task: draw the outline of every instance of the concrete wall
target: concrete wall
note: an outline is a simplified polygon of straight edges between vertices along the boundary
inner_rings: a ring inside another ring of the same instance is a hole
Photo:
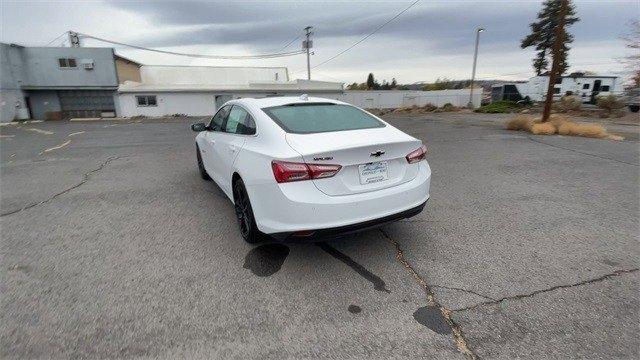
[[[274,93],[260,92],[250,93],[240,92],[145,92],[143,93],[121,93],[116,96],[116,109],[118,116],[128,117],[137,116],[157,117],[162,116],[167,116],[175,114],[184,114],[192,116],[212,116],[217,110],[215,103],[215,99],[216,95],[230,95],[232,99],[243,98],[262,98],[273,94]],[[288,96],[298,96],[306,93],[312,96],[323,97],[333,99],[339,99],[340,93],[336,92],[306,92],[300,92],[281,94]],[[156,95],[157,106],[148,106],[142,107],[137,105],[136,95]]]
[[[116,71],[117,73],[118,83],[122,84],[127,81],[141,82],[140,67],[136,64],[127,61],[122,59],[117,58],[115,61]]]
[[[22,91],[18,90],[0,90],[0,122],[10,122],[16,119],[24,119],[29,117],[26,113],[26,107],[24,103],[24,99]]]
[[[30,87],[35,88],[87,88],[114,87],[118,86],[115,65],[113,59],[113,48],[68,48],[32,47],[12,46],[4,43],[0,49],[2,62],[2,81],[0,85],[2,89],[9,89]],[[61,68],[58,62],[58,58],[71,58],[76,60],[77,67],[73,68]],[[83,68],[82,64],[89,61],[93,61],[94,65],[93,69],[89,70]]]
[[[13,74],[17,79],[16,83],[21,87],[59,88],[114,87],[118,85],[112,48],[70,48],[30,47],[8,46],[9,52],[14,70]],[[77,68],[60,68],[58,58],[75,58],[77,64]],[[93,69],[89,70],[83,68],[82,64],[89,61],[93,61],[94,65]],[[3,46],[3,50],[8,47]],[[18,66],[22,69],[17,70]]]
[[[152,117],[165,116],[176,114],[185,114],[193,116],[206,116],[214,114],[216,110],[214,94],[208,93],[190,93],[133,93],[119,94],[116,104],[116,111],[118,115],[123,117],[142,116]],[[148,106],[142,107],[137,105],[136,95],[156,95],[157,106]]]
[[[470,89],[463,89],[461,90],[423,91],[407,91],[399,90],[377,91],[354,91],[348,90],[338,97],[337,99],[362,108],[374,109],[408,107],[415,105],[422,106],[428,104],[432,104],[439,107],[447,103],[460,107],[465,107],[469,101]],[[474,107],[479,107],[481,103],[482,93],[482,89],[478,88],[474,90],[474,96],[473,101]]]
[[[23,119],[28,118],[28,114],[24,100],[24,95],[20,87],[20,80],[23,75],[23,71],[20,54],[13,49],[9,44],[0,44],[0,122],[9,122],[15,119]]]

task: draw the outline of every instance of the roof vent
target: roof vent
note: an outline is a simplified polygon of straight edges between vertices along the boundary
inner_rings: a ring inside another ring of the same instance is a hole
[[[300,96],[300,100],[307,101],[308,101],[308,94],[303,94]]]

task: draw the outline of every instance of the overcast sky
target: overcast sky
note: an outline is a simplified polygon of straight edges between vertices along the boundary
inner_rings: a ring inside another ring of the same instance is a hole
[[[414,1],[278,1],[203,1],[197,2],[175,1],[14,1],[1,0],[1,41],[33,46],[44,46],[66,30],[73,30],[126,43],[168,50],[208,54],[237,55],[278,52],[308,25],[315,27],[313,65],[327,59],[366,35]],[[370,71],[379,79],[395,78],[402,83],[434,80],[438,78],[464,79],[470,78],[475,30],[479,25],[487,29],[481,36],[477,78],[498,78],[513,79],[526,78],[532,75],[531,65],[534,49],[521,50],[519,45],[541,6],[541,1],[446,1],[422,0],[396,20],[356,47],[332,61],[312,71],[312,79],[351,82],[363,82]],[[621,74],[625,68],[618,62],[628,51],[620,38],[627,30],[627,22],[640,16],[640,2],[636,0],[624,1],[574,1],[581,21],[569,28],[575,37],[569,57],[571,70],[591,70],[596,72]],[[306,78],[306,59],[304,55],[268,60],[208,60],[156,54],[133,49],[116,47],[118,53],[146,64],[263,66],[283,65],[288,67],[292,78]],[[87,38],[82,46],[109,46]],[[296,41],[284,51],[293,51],[300,48],[300,41]],[[58,46],[62,43],[64,36],[50,45]]]

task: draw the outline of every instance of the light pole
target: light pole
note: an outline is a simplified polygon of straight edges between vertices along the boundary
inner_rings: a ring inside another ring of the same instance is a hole
[[[311,80],[310,67],[310,49],[312,46],[312,42],[310,39],[311,32],[312,26],[308,26],[304,28],[305,31],[306,41],[303,41],[303,46],[306,50],[307,64],[307,76],[308,80]]]
[[[486,29],[482,28],[478,28],[476,31],[475,47],[472,74],[471,80],[470,95],[468,106],[469,108],[473,109],[473,89],[476,70],[477,59],[479,42],[480,33],[484,31]]]

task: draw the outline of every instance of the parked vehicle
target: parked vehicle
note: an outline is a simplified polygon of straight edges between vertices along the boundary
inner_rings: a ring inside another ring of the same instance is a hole
[[[364,110],[339,101],[320,98],[302,97],[275,97],[260,99],[240,99],[227,102],[208,123],[192,124],[192,130],[196,131],[196,154],[201,176],[205,179],[213,179],[234,204],[242,237],[249,242],[256,242],[266,234],[277,240],[310,240],[355,232],[389,222],[413,216],[421,212],[429,197],[431,170],[425,158],[426,148],[421,141],[406,134]]]
[[[630,111],[635,113],[639,111],[640,111],[640,88],[636,87],[628,90],[625,93],[626,104],[628,107]]]

